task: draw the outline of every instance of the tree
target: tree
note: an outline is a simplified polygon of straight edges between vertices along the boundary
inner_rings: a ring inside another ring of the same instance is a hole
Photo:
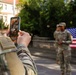
[[[39,29],[38,24],[39,24],[39,5],[33,0],[34,3],[34,5],[32,5],[32,1],[31,2],[29,2],[30,5],[28,5],[26,4],[24,5],[24,8],[21,10],[21,13],[19,15],[21,17],[21,29],[27,31],[31,33],[31,32],[37,31],[37,32],[39,31],[38,29]],[[38,30],[38,31],[37,31]]]
[[[0,19],[0,29],[4,29],[5,26],[4,25],[3,19]]]
[[[24,2],[23,1],[21,13],[20,11],[19,15],[21,18],[21,29],[37,35],[42,36],[47,36],[51,37],[52,40],[53,36],[53,32],[55,31],[56,25],[57,24],[60,22],[65,22],[67,23],[67,27],[76,27],[74,26],[75,22],[74,19],[76,15],[75,16],[75,12],[73,12],[73,8],[75,8],[75,5],[73,4],[76,4],[75,2],[76,0],[73,2],[75,3],[71,2],[67,4],[64,3],[64,0],[28,0]]]
[[[72,13],[73,19],[73,27],[76,27],[76,0],[74,0],[72,3],[72,12],[73,14]]]

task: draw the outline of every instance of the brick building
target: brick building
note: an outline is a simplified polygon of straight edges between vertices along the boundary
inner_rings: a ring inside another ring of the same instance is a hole
[[[18,0],[0,0],[0,19],[4,19],[3,20],[5,23],[5,25],[9,25],[10,23],[10,18],[16,15],[16,13],[17,15],[19,11],[17,7],[16,8],[16,4],[18,4]]]

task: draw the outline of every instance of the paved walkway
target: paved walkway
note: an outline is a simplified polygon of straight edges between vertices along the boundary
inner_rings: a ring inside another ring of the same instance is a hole
[[[43,48],[45,49],[41,48],[36,48],[33,47],[29,48],[29,49],[32,55],[40,57],[52,59],[56,60],[56,52],[54,48],[49,49]],[[71,63],[76,64],[76,50],[74,50],[72,54]]]
[[[35,61],[37,65],[38,71],[38,75],[61,75],[59,65],[58,66],[55,62],[55,60],[48,59],[46,58],[36,57],[34,56],[33,58]],[[72,65],[72,75],[76,75],[76,65]]]

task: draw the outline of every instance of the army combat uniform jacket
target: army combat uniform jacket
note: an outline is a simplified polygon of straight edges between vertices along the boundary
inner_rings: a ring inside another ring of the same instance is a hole
[[[69,45],[72,43],[72,40],[70,32],[66,30],[64,30],[64,31],[59,33],[57,36],[57,42],[63,42],[60,44],[58,44],[58,50],[59,54],[60,66],[62,74],[63,73],[67,73],[64,75],[71,75],[71,69],[70,65],[71,53],[71,49]]]

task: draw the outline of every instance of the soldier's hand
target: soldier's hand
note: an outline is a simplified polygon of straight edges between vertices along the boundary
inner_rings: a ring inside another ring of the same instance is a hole
[[[17,40],[17,44],[21,44],[26,46],[26,48],[29,44],[31,40],[31,35],[30,37],[29,33],[23,31],[19,31],[18,35],[19,35]]]
[[[62,41],[58,41],[58,44],[61,45],[62,43]]]

